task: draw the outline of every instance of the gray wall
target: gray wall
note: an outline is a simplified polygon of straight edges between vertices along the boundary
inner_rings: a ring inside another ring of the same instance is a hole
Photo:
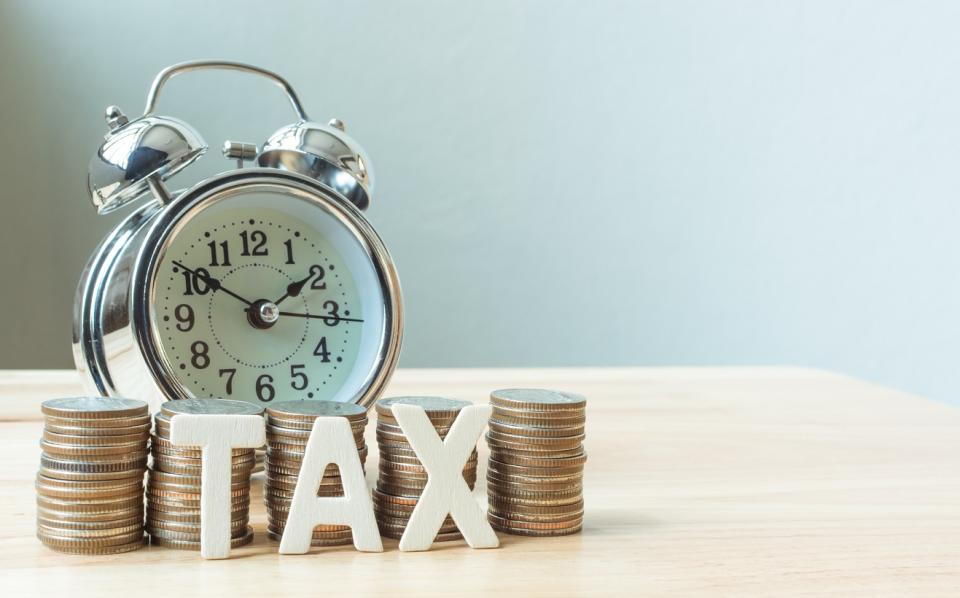
[[[409,309],[404,366],[485,366],[637,364],[802,364],[826,367],[945,400],[956,400],[960,389],[958,247],[960,165],[960,5],[948,2],[449,2],[66,2],[1,0],[0,5],[0,176],[4,341],[0,346],[0,367],[67,367],[72,289],[87,254],[120,216],[97,217],[85,198],[85,165],[104,133],[102,109],[113,102],[137,114],[153,74],[172,62],[201,57],[236,58],[279,70],[295,84],[314,118],[341,117],[374,158],[379,188],[369,215],[395,253]],[[230,74],[184,76],[170,84],[160,109],[195,124],[215,148],[226,138],[259,141],[292,118],[278,91],[258,80]],[[229,165],[213,152],[179,183],[184,185]]]

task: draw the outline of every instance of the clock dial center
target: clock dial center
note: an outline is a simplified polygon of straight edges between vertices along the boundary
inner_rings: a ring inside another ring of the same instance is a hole
[[[253,327],[260,329],[267,329],[272,327],[279,320],[280,314],[279,308],[274,302],[264,299],[255,302],[246,310],[248,321]]]

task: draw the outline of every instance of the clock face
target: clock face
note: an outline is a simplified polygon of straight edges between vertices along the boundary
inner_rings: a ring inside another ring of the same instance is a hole
[[[383,342],[385,326],[385,294],[372,258],[349,223],[323,204],[294,193],[256,188],[220,194],[191,209],[172,229],[160,253],[153,279],[151,314],[152,335],[165,369],[187,396],[233,398],[261,404],[273,401],[305,399],[355,401],[380,363],[379,350]]]

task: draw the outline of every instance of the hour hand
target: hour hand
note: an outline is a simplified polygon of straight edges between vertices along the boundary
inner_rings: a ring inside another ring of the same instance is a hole
[[[181,263],[174,260],[172,263],[200,280],[212,290],[222,292],[235,298],[249,306],[252,305],[252,302],[227,289],[221,284],[219,280],[211,276],[186,267]]]
[[[306,284],[314,275],[312,271],[306,278],[301,280],[292,282],[286,287],[286,292],[278,299],[273,304],[278,304],[288,297],[295,297],[299,295]]]

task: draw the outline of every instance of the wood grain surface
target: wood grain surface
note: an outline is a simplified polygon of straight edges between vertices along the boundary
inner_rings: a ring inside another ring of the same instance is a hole
[[[715,368],[597,369],[400,370],[387,394],[440,394],[484,403],[490,389],[514,386],[552,387],[582,393],[588,397],[585,530],[579,535],[556,538],[524,538],[500,534],[500,549],[474,551],[461,542],[441,544],[426,552],[400,553],[395,540],[384,539],[384,553],[360,553],[348,546],[313,550],[307,555],[278,555],[278,543],[266,539],[261,476],[255,481],[252,514],[258,537],[251,546],[234,550],[229,560],[205,561],[196,553],[151,547],[132,553],[106,557],[65,556],[46,549],[34,538],[34,479],[39,456],[40,400],[79,393],[73,372],[0,372],[0,518],[0,575],[4,595],[244,596],[363,595],[521,595],[895,596],[960,595],[960,409],[825,372],[796,368]],[[374,448],[366,465],[370,485],[377,470]],[[373,421],[366,441],[375,448]],[[481,481],[484,477],[485,446],[481,446]]]

